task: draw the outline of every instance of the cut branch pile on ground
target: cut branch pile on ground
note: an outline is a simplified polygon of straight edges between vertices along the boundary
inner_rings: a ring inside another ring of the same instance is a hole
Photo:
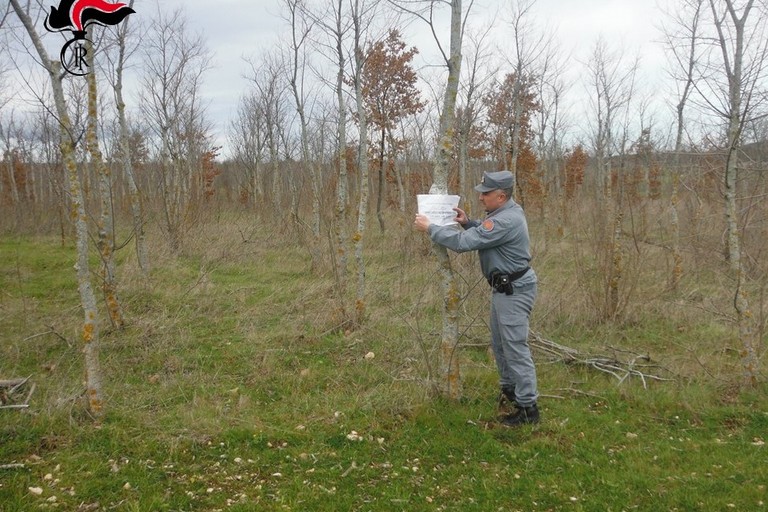
[[[4,380],[0,379],[0,409],[24,409],[29,407],[29,401],[35,389],[35,384],[30,382],[29,377]]]
[[[562,345],[547,339],[537,333],[530,331],[529,342],[532,348],[544,353],[554,360],[569,364],[586,366],[612,375],[621,383],[631,377],[638,377],[642,382],[645,389],[649,380],[664,381],[674,381],[673,375],[671,371],[653,362],[648,354],[638,354],[627,350],[611,347],[607,348],[614,353],[610,355],[596,355],[583,353],[576,349]]]

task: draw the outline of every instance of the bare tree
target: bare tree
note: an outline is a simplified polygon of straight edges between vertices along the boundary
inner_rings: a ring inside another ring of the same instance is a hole
[[[482,129],[480,125],[481,115],[483,111],[483,99],[487,93],[489,83],[495,73],[494,69],[488,69],[488,64],[491,54],[487,45],[486,38],[492,27],[488,27],[478,33],[468,33],[467,37],[469,41],[465,70],[467,76],[464,81],[460,84],[459,97],[460,106],[457,110],[457,132],[458,148],[457,153],[459,192],[467,200],[471,194],[469,184],[471,180],[467,177],[471,149],[477,149],[478,143],[477,139]],[[468,215],[472,214],[471,203],[465,200],[464,208]]]
[[[7,120],[0,114],[0,140],[3,144],[2,153],[4,164],[2,169],[0,169],[0,200],[7,195],[10,199],[11,206],[18,212],[21,209],[17,206],[21,201],[21,196],[16,177],[16,165],[19,155],[13,143],[14,139],[14,135],[17,130],[16,125],[17,123],[14,117],[14,113],[12,111]],[[3,185],[6,181],[8,190],[4,190]],[[6,173],[5,179],[2,179],[2,172]]]
[[[142,44],[145,54],[145,66],[142,78],[141,101],[141,111],[155,138],[161,173],[159,180],[164,226],[172,252],[180,249],[183,224],[193,199],[195,180],[200,174],[200,158],[207,149],[208,126],[205,116],[205,109],[200,96],[204,73],[209,69],[210,55],[201,36],[190,34],[186,26],[186,21],[181,11],[168,14],[158,10],[154,20],[145,32]]]
[[[334,211],[332,253],[334,257],[336,286],[339,305],[339,324],[345,327],[354,322],[346,298],[348,287],[348,250],[347,205],[349,194],[347,165],[347,113],[348,109],[345,92],[345,78],[347,71],[348,58],[345,45],[351,24],[344,0],[328,0],[322,11],[315,13],[309,11],[309,15],[325,37],[317,40],[322,52],[335,67],[335,79],[332,84],[336,107],[336,146],[333,160],[336,176],[335,205]]]
[[[56,216],[58,223],[61,247],[66,244],[69,229],[71,225],[68,221],[69,217],[66,213],[71,207],[68,200],[66,181],[69,177],[60,172],[63,166],[60,145],[60,135],[58,129],[58,121],[55,116],[51,116],[46,108],[41,109],[33,114],[31,136],[33,143],[37,148],[37,159],[41,174],[41,202],[47,206]]]
[[[441,194],[448,194],[449,162],[454,153],[453,140],[453,133],[455,129],[455,107],[461,70],[463,33],[466,20],[461,0],[451,0],[450,36],[449,55],[440,48],[448,73],[441,114],[438,147],[433,174],[433,192]],[[443,329],[441,345],[441,372],[445,379],[443,391],[446,396],[457,400],[462,395],[460,370],[457,351],[459,338],[458,333],[458,313],[460,298],[457,284],[446,248],[433,244],[443,279]],[[474,1],[470,0],[467,16]],[[434,34],[434,25],[430,24],[432,29]]]
[[[679,206],[679,191],[681,156],[685,126],[685,110],[693,90],[698,48],[701,44],[701,20],[705,0],[685,0],[679,7],[678,11],[669,14],[670,23],[663,27],[665,38],[665,48],[672,67],[671,76],[677,86],[676,127],[674,152],[672,192],[670,202],[672,240],[671,249],[673,256],[673,267],[669,282],[670,290],[677,290],[683,273],[683,262],[680,243]]]
[[[359,194],[357,226],[353,237],[358,275],[355,306],[355,324],[361,324],[365,318],[366,306],[366,298],[365,263],[363,254],[369,196],[368,129],[368,120],[364,102],[363,87],[363,69],[365,65],[365,39],[367,31],[376,13],[377,3],[364,0],[350,0],[350,9],[349,14],[352,27],[352,51],[353,55],[350,60],[351,70],[348,81],[353,86],[359,139],[357,153],[359,176]]]
[[[264,153],[266,146],[266,126],[263,106],[256,90],[249,90],[240,100],[236,116],[230,125],[229,138],[232,146],[233,158],[244,169],[246,177],[246,183],[240,185],[242,191],[240,195],[242,199],[246,198],[257,213],[262,210],[255,208],[262,202],[264,195],[263,179],[261,166],[264,159]]]
[[[86,76],[88,96],[86,143],[92,165],[96,173],[99,182],[100,216],[98,223],[97,245],[102,262],[101,269],[102,287],[109,317],[114,327],[120,328],[124,326],[123,314],[118,295],[116,273],[112,194],[112,183],[111,174],[103,159],[98,140],[98,119],[96,69],[94,57],[94,49],[90,41],[86,41],[87,54],[90,60],[90,72]]]
[[[589,97],[593,110],[593,147],[597,166],[596,185],[596,203],[605,207],[605,213],[599,217],[609,224],[596,226],[604,250],[604,291],[603,302],[600,306],[603,318],[608,319],[614,318],[619,312],[620,290],[625,268],[622,251],[622,230],[623,212],[621,203],[623,196],[620,189],[618,197],[618,207],[614,199],[612,157],[618,153],[624,153],[627,137],[627,114],[633,94],[638,66],[637,60],[625,64],[620,54],[610,52],[606,42],[601,36],[595,44],[591,58],[588,65],[590,85],[593,94]],[[616,182],[621,186],[622,181],[619,177]]]
[[[3,11],[0,11],[0,28],[2,28],[9,17],[11,13],[11,5],[9,4],[7,8]]]
[[[564,125],[563,105],[567,87],[565,77],[566,63],[568,56],[553,37],[542,42],[544,47],[536,64],[532,82],[532,88],[538,100],[538,109],[532,119],[533,131],[536,135],[537,174],[544,179],[543,198],[559,198],[564,201],[563,187],[559,163],[563,158],[562,137],[565,130]],[[544,235],[542,240],[545,251],[548,244],[550,233],[549,225],[557,225],[563,228],[563,218],[557,223],[549,223],[547,215],[546,200],[541,200],[541,217]],[[558,212],[562,212],[563,208],[558,208]]]
[[[701,70],[701,79],[696,81],[697,90],[710,110],[725,123],[725,146],[724,191],[728,257],[730,269],[735,284],[734,303],[740,338],[743,346],[742,355],[743,376],[745,383],[753,385],[757,382],[760,365],[757,346],[759,342],[754,335],[754,321],[747,294],[748,279],[742,258],[741,233],[739,222],[737,182],[740,164],[739,159],[745,125],[753,119],[768,115],[768,93],[764,79],[768,64],[768,34],[766,30],[768,7],[764,2],[746,1],[739,8],[733,0],[708,0],[715,36],[711,51],[705,53]]]
[[[279,211],[282,207],[281,190],[282,177],[280,170],[280,152],[283,135],[286,130],[287,107],[283,82],[283,69],[279,58],[272,54],[268,54],[262,57],[262,62],[250,62],[251,72],[248,77],[252,85],[255,103],[255,107],[263,118],[264,136],[269,165],[272,172],[272,185],[271,192],[274,208]],[[298,212],[292,209],[291,214],[296,218]]]
[[[601,197],[612,198],[613,194],[611,177],[612,169],[611,157],[615,155],[620,139],[616,134],[621,125],[620,113],[630,100],[637,68],[636,63],[624,65],[621,55],[610,50],[605,38],[599,37],[594,45],[591,57],[587,64],[590,93],[589,100],[593,116],[591,137],[597,165],[596,188]]]
[[[320,186],[317,165],[310,153],[309,144],[307,101],[305,74],[307,69],[308,51],[307,45],[312,27],[312,20],[305,15],[304,0],[282,0],[287,11],[287,18],[291,31],[288,52],[288,64],[289,82],[300,124],[300,144],[303,165],[309,169],[311,185],[312,209],[312,217],[311,230],[313,239],[310,249],[313,268],[319,264],[319,255],[317,250],[320,234]]]
[[[7,69],[4,56],[9,50],[9,46],[8,41],[4,39],[0,39],[0,66],[0,112],[6,106],[9,101],[9,97],[7,95],[8,84],[6,81],[6,76],[8,72],[8,67]],[[9,4],[8,7],[0,12],[0,29],[2,29],[11,13],[11,7]]]
[[[330,31],[335,51],[336,67],[335,91],[337,111],[337,146],[336,151],[337,173],[335,220],[335,235],[337,247],[336,270],[338,293],[341,304],[341,321],[346,325],[352,322],[349,309],[346,305],[346,298],[348,286],[348,231],[346,227],[348,188],[347,157],[347,108],[344,92],[344,78],[347,60],[344,49],[344,40],[349,27],[344,21],[343,10],[343,0],[331,1],[333,16],[333,23]]]
[[[441,3],[435,0],[428,0],[421,11],[408,11],[425,22],[431,31],[447,71],[447,80],[442,96],[437,146],[432,176],[433,182],[429,192],[435,194],[447,194],[451,161],[455,155],[456,105],[461,74],[462,46],[465,26],[473,4],[471,0],[465,12],[461,0],[450,0],[450,22],[449,45],[447,52],[437,33],[437,25],[435,21],[435,11]],[[462,387],[458,353],[458,318],[460,295],[448,253],[446,248],[433,243],[433,250],[437,257],[439,271],[442,277],[443,309],[442,313],[443,323],[440,350],[440,369],[443,379],[439,390],[446,396],[453,399],[461,398]]]
[[[127,62],[136,50],[135,32],[130,30],[130,16],[115,28],[114,39],[114,51],[104,51],[108,68],[106,76],[110,83],[114,96],[118,118],[119,158],[127,184],[133,224],[133,232],[138,263],[140,269],[145,278],[149,275],[150,266],[148,249],[146,240],[144,207],[133,166],[130,144],[130,131],[126,115],[126,105],[123,93],[124,75]],[[133,8],[134,0],[130,0],[129,7]]]
[[[3,140],[5,147],[5,151],[6,171],[8,172],[9,186],[9,193],[13,202],[17,203],[19,198],[15,183],[13,172],[13,156],[10,152],[11,141],[10,134],[12,132],[13,118],[13,112],[6,122],[3,112],[4,107],[7,105],[10,99],[6,92],[7,88],[6,76],[7,70],[5,67],[4,58],[0,56],[0,140]],[[10,7],[3,12],[0,12],[0,29],[10,13]],[[0,55],[4,55],[6,51],[7,41],[0,39]],[[5,195],[4,184],[4,180],[0,178],[0,199]],[[2,169],[0,169],[0,177],[2,174]]]
[[[51,60],[32,22],[29,11],[30,4],[22,5],[20,0],[11,0],[11,4],[27,32],[44,68],[48,74],[51,83],[59,129],[61,154],[67,174],[71,204],[71,217],[75,223],[77,254],[76,268],[79,294],[84,315],[82,336],[85,359],[86,388],[85,393],[89,412],[97,419],[104,415],[104,406],[99,355],[99,337],[98,314],[95,295],[90,280],[90,273],[88,253],[88,229],[82,188],[75,159],[73,128],[67,109],[66,99],[62,82],[63,76],[60,62]]]
[[[511,19],[510,24],[512,31],[513,50],[515,59],[512,63],[514,79],[511,97],[511,119],[512,119],[509,148],[509,158],[504,160],[509,162],[509,170],[515,175],[516,190],[520,194],[523,181],[517,177],[517,165],[521,150],[521,139],[524,129],[523,122],[525,118],[524,111],[526,107],[526,90],[533,81],[534,65],[546,47],[544,37],[534,33],[532,24],[529,20],[536,0],[522,0],[511,3]]]

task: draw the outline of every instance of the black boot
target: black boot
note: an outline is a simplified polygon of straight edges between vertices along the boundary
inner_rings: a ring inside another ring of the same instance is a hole
[[[510,412],[511,407],[517,407],[515,396],[515,387],[505,387],[501,389],[498,400],[498,407],[499,411],[506,413]]]
[[[514,427],[525,424],[534,424],[539,423],[540,419],[539,411],[537,405],[533,404],[532,406],[524,407],[517,405],[517,411],[505,417],[501,422],[504,425],[510,427]]]

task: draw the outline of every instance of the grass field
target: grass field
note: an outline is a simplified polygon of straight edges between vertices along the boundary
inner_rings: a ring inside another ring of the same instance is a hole
[[[368,321],[353,333],[336,330],[333,272],[310,273],[308,254],[265,229],[246,242],[225,225],[208,225],[188,234],[190,241],[180,257],[164,255],[161,240],[154,241],[151,283],[142,282],[129,247],[120,252],[121,300],[129,325],[121,332],[102,324],[101,353],[107,408],[106,418],[96,426],[82,409],[82,354],[77,334],[82,316],[75,285],[74,248],[45,237],[4,238],[0,243],[0,378],[27,377],[36,385],[28,410],[0,409],[0,510],[7,512],[34,510],[204,511],[225,510],[368,511],[461,510],[484,511],[765,510],[768,499],[768,400],[765,383],[754,389],[740,389],[738,347],[733,330],[707,309],[729,301],[727,295],[709,301],[701,290],[718,290],[719,282],[701,277],[673,297],[639,283],[620,322],[596,322],[589,316],[588,290],[575,276],[579,261],[554,243],[535,260],[542,283],[532,328],[547,338],[591,354],[622,349],[649,355],[668,381],[618,379],[580,364],[566,364],[537,351],[543,422],[512,431],[496,424],[496,373],[487,349],[487,292],[472,254],[455,258],[467,297],[461,306],[463,398],[455,403],[434,395],[428,375],[435,366],[440,322],[435,266],[425,241],[402,225],[397,242],[376,234],[367,247]]]

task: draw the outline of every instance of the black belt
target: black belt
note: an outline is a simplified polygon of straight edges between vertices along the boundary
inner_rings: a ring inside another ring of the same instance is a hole
[[[509,295],[513,294],[513,283],[527,273],[531,267],[527,267],[519,271],[511,273],[494,273],[488,280],[489,284],[497,291]]]

